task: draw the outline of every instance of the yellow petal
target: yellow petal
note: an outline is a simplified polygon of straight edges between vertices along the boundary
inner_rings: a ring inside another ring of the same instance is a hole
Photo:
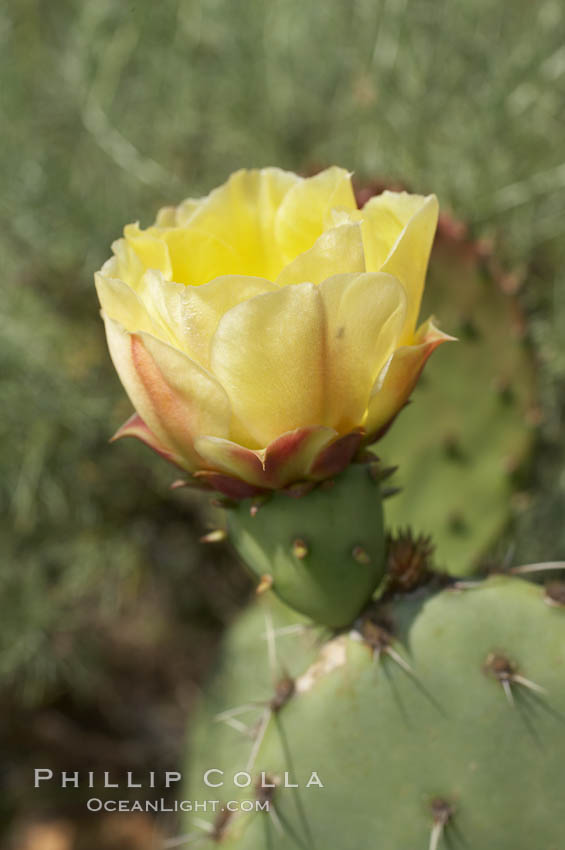
[[[171,206],[160,208],[157,214],[155,222],[155,227],[160,227],[164,228],[176,226],[177,222],[177,207]]]
[[[230,408],[226,394],[214,378],[181,352],[147,333],[130,334],[118,323],[104,315],[109,350],[115,367],[133,405],[145,423],[165,449],[182,458],[187,470],[198,467],[199,459],[193,447],[195,436],[204,433],[224,437],[229,434]]]
[[[253,448],[262,448],[285,432],[314,425],[323,425],[343,433],[361,424],[375,378],[393,350],[404,316],[405,291],[398,281],[388,275],[336,275],[318,286],[308,283],[285,287],[275,292],[259,296],[235,307],[222,318],[212,344],[211,367],[230,397],[234,414],[233,432],[238,443],[251,438]]]
[[[138,283],[137,290],[139,297],[153,321],[154,325],[158,330],[154,335],[180,349],[190,356],[192,352],[183,345],[185,305],[187,289],[184,285],[170,281],[166,281],[160,273],[149,269]],[[132,330],[144,330],[144,328],[134,329]]]
[[[171,260],[166,242],[161,239],[159,234],[155,235],[154,229],[151,228],[145,231],[141,230],[138,223],[127,225],[124,229],[124,237],[126,241],[136,254],[145,269],[154,269],[160,271],[165,279],[170,280],[172,275]]]
[[[134,289],[145,271],[143,264],[140,259],[126,239],[122,238],[112,242],[112,249],[114,256],[103,265],[102,272],[111,276],[122,280]],[[108,270],[111,265],[111,271]]]
[[[245,269],[236,248],[231,244],[213,234],[194,226],[175,228],[165,231],[163,237],[169,249],[172,266],[172,276],[175,281],[183,284],[196,286],[206,282],[220,275],[244,273]]]
[[[110,275],[113,270],[114,257],[104,265],[102,271],[95,273],[95,283],[100,305],[106,315],[122,324],[126,330],[131,331],[141,330],[152,333],[159,333],[152,318],[143,302],[135,291],[124,281]]]
[[[104,273],[113,271],[112,258],[95,277],[96,287],[101,305],[106,315],[120,323],[130,332],[142,331],[147,332],[179,349],[205,368],[209,366],[209,350],[212,337],[223,314],[237,304],[257,295],[278,290],[276,285],[264,279],[235,275],[218,278],[200,287],[186,287],[181,284],[164,280],[158,272],[147,271],[140,280],[135,291],[125,283]]]
[[[361,226],[357,224],[345,224],[326,231],[317,239],[312,248],[300,255],[283,269],[277,280],[277,285],[286,285],[304,282],[319,284],[328,277],[342,273],[365,272],[365,266]]]
[[[405,288],[408,299],[406,321],[402,337],[403,344],[411,344],[418,317],[428,263],[438,219],[438,203],[435,195],[423,196],[386,191],[370,199],[362,210],[365,257],[367,270],[388,272],[398,278]]]
[[[454,338],[440,331],[430,319],[418,329],[413,345],[400,347],[385,367],[375,383],[369,405],[365,427],[368,443],[372,442],[383,434],[396,416],[407,402],[429,357],[439,345]]]
[[[277,211],[285,195],[300,178],[293,174],[276,168],[259,170],[241,170],[232,175],[226,183],[199,201],[189,200],[179,207],[176,220],[180,226],[163,234],[171,255],[174,279],[187,284],[199,285],[221,275],[240,274],[265,277],[273,281],[282,267],[283,261],[275,239],[274,222]]]
[[[277,290],[277,286],[266,279],[244,276],[231,275],[217,278],[199,287],[187,287],[171,284],[162,288],[161,297],[166,300],[168,313],[174,323],[177,343],[180,348],[205,368],[209,367],[211,341],[220,320],[224,314],[234,306],[258,295]]]
[[[146,332],[192,355],[190,349],[183,346],[182,341],[186,331],[185,322],[187,290],[183,285],[164,280],[159,272],[148,270],[139,280],[135,290],[123,281],[103,273],[110,270],[110,265],[106,264],[101,272],[95,275],[96,288],[102,308],[106,315],[120,323],[129,332]]]
[[[306,283],[282,288],[274,292],[259,296],[234,307],[222,317],[212,343],[211,367],[230,398],[234,415],[232,435],[237,442],[244,442],[249,435],[255,448],[262,448],[284,432],[308,425],[324,424],[324,316],[318,286]]]
[[[203,466],[220,472],[232,477],[238,478],[260,487],[264,486],[264,472],[260,452],[251,450],[229,440],[216,437],[202,436],[195,441],[195,447],[204,462]]]
[[[365,273],[357,275],[338,275],[323,282],[320,287],[325,310],[326,422],[340,433],[346,433],[362,423],[374,381],[397,345],[406,314],[406,297],[402,285],[390,275]]]
[[[176,209],[176,213],[175,224],[181,226],[187,224],[194,215],[206,200],[206,198],[186,198]]]
[[[333,209],[356,210],[356,205],[349,174],[346,170],[336,167],[332,167],[314,176],[297,182],[284,198],[277,213],[275,223],[275,233],[285,264],[309,249],[322,233],[327,226],[331,226],[331,215]]]
[[[220,276],[231,274],[258,276],[274,281],[284,266],[309,249],[327,226],[331,225],[330,215],[333,209],[354,210],[355,204],[348,172],[334,167],[312,178],[304,179],[276,168],[238,171],[223,185],[202,199],[188,199],[177,208],[164,208],[158,213],[156,225],[142,231],[137,224],[128,225],[124,231],[125,238],[114,245],[120,264],[119,276],[135,288],[146,269],[159,270],[165,279],[189,285],[200,285]]]

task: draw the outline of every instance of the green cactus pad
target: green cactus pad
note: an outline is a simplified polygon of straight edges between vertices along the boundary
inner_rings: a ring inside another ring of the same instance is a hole
[[[514,474],[529,452],[534,432],[535,410],[534,374],[531,355],[523,340],[522,320],[514,298],[504,293],[498,281],[472,253],[472,247],[443,238],[434,247],[421,316],[437,315],[441,328],[457,336],[460,341],[441,347],[433,356],[413,395],[413,403],[402,412],[385,438],[374,449],[387,462],[400,466],[396,482],[404,489],[387,504],[387,526],[410,524],[415,531],[430,532],[436,544],[437,565],[456,575],[469,574],[511,516]]]
[[[320,623],[336,627],[342,626],[352,621],[369,599],[383,576],[385,567],[384,558],[385,541],[380,487],[367,464],[353,464],[343,473],[299,498],[294,498],[283,492],[277,492],[263,504],[258,505],[248,498],[227,512],[230,541],[259,580],[266,576],[273,581],[272,590],[285,602]]]
[[[257,606],[243,616],[227,643],[222,665],[204,702],[192,741],[187,799],[200,800],[255,800],[255,788],[235,788],[232,777],[239,771],[248,771],[255,781],[262,771],[279,782],[271,797],[272,814],[259,810],[230,816],[199,813],[200,821],[208,819],[223,847],[238,850],[367,850],[368,846],[385,850],[468,848],[474,850],[559,850],[563,845],[563,803],[565,791],[565,610],[547,605],[543,588],[515,578],[495,577],[472,589],[416,593],[375,612],[381,627],[369,620],[362,626],[367,642],[355,631],[333,637],[313,654],[313,633],[302,630],[295,614],[277,602],[271,613],[279,664],[275,674],[295,676],[295,691],[283,701],[272,701],[275,693],[265,639],[265,612]],[[255,739],[229,726],[220,713],[246,704],[236,718],[255,730]],[[185,831],[205,850],[218,845],[190,818]],[[201,778],[209,767],[224,770],[224,787],[206,788]],[[325,786],[304,787],[314,770]],[[268,716],[261,744],[257,747],[257,725]],[[300,788],[283,788],[285,773]],[[248,764],[252,747],[258,749],[252,765]]]

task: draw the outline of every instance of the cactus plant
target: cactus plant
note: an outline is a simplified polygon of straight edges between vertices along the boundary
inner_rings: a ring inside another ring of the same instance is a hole
[[[215,812],[186,818],[186,840],[206,849],[220,845],[235,850],[342,850],[463,847],[496,850],[560,847],[561,767],[565,754],[561,724],[565,716],[563,585],[543,587],[505,574],[465,584],[452,577],[470,572],[510,515],[514,472],[527,455],[533,438],[534,374],[515,304],[471,252],[463,261],[461,246],[449,237],[435,244],[428,309],[441,300],[451,328],[468,342],[437,361],[417,390],[418,403],[404,412],[377,448],[384,463],[398,463],[401,494],[386,502],[388,525],[410,524],[434,539],[403,532],[390,536],[386,562],[379,559],[382,522],[379,490],[354,491],[361,479],[367,489],[369,464],[353,464],[330,490],[316,490],[294,501],[282,492],[263,505],[243,501],[227,512],[230,538],[267,592],[240,620],[228,638],[220,666],[201,705],[190,746],[188,795],[194,800],[218,799]],[[365,542],[373,524],[370,577],[352,563],[353,539]],[[460,268],[458,296],[452,290],[453,267]],[[435,544],[440,573],[429,562]],[[212,768],[210,779],[221,787],[209,787],[202,778]],[[240,811],[228,812],[227,801],[239,802]],[[527,775],[535,776],[536,790],[533,798]],[[473,393],[461,375],[472,376]]]
[[[465,591],[448,573],[466,573],[509,514],[509,477],[529,443],[530,368],[501,292],[479,279],[474,262],[463,267],[451,245],[436,264],[435,298],[454,306],[451,322],[469,340],[429,382],[414,416],[405,416],[379,455],[403,466],[407,495],[396,504],[397,516],[437,538],[442,572],[432,569],[430,539],[403,533],[384,541],[381,482],[388,473],[367,446],[384,436],[412,392],[430,353],[448,337],[430,320],[418,326],[421,293],[437,219],[437,198],[388,192],[356,210],[348,173],[334,166],[307,180],[272,169],[238,173],[209,197],[162,210],[154,226],[143,232],[131,224],[96,278],[112,358],[136,411],[117,436],[136,436],[190,474],[185,484],[204,484],[223,493],[231,540],[257,579],[265,610],[252,611],[228,640],[223,666],[204,707],[191,761],[204,784],[193,783],[190,794],[205,809],[210,787],[224,787],[225,775],[234,775],[230,798],[240,798],[239,813],[218,801],[213,820],[192,819],[203,831],[185,839],[237,848],[364,848],[369,841],[383,850],[415,846],[426,837],[434,850],[448,832],[469,847],[516,848],[525,830],[546,848],[557,842],[553,816],[564,747],[557,739],[556,721],[565,705],[558,667],[563,664],[564,623],[559,611],[542,604],[539,587],[505,576]],[[533,766],[544,800],[516,818],[513,780]],[[449,296],[459,267],[458,299]],[[224,537],[217,529],[204,537],[210,542]],[[250,219],[243,228],[233,227],[243,214]]]
[[[285,492],[276,493],[263,503],[246,500],[234,505],[228,512],[228,524],[232,543],[265,587],[272,587],[275,593],[294,608],[321,623],[334,627],[346,625],[369,599],[383,577],[385,540],[378,475],[368,464],[352,464],[345,472],[317,487],[307,497],[293,498]]]
[[[442,227],[433,250],[422,314],[441,312],[443,324],[463,343],[439,352],[432,367],[427,370],[412,396],[415,403],[404,410],[376,450],[385,461],[399,466],[398,483],[403,491],[387,505],[387,524],[407,524],[433,535],[439,561],[451,574],[467,574],[475,569],[477,562],[500,533],[511,514],[516,474],[532,447],[537,415],[533,357],[524,338],[524,322],[514,296],[502,290],[501,276],[494,273],[492,258],[482,256],[478,246],[455,237],[452,228]]]
[[[205,849],[220,845],[235,850],[313,850],[347,850],[462,847],[489,850],[559,849],[562,845],[563,764],[565,760],[565,620],[562,587],[546,590],[521,578],[501,575],[462,585],[443,577],[407,593],[385,594],[344,631],[321,630],[268,593],[243,616],[227,641],[221,667],[209,688],[191,744],[189,792],[191,800],[219,799],[218,810],[189,818],[185,840]],[[252,811],[226,812],[225,802],[240,800]],[[222,786],[211,788],[203,782],[204,771],[214,768],[209,780]]]

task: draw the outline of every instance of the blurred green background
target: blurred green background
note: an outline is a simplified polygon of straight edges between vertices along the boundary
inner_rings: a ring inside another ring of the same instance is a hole
[[[416,191],[438,193],[442,207],[466,222],[475,236],[492,239],[500,262],[522,282],[520,294],[537,360],[543,416],[525,509],[498,548],[519,561],[565,556],[564,398],[565,372],[565,9],[558,0],[518,0],[510,6],[491,0],[177,0],[9,0],[0,7],[1,214],[2,296],[0,303],[1,417],[0,658],[4,795],[0,799],[0,827],[11,847],[42,849],[41,838],[26,836],[31,816],[63,818],[57,850],[73,847],[150,847],[147,831],[95,834],[79,825],[77,802],[33,794],[28,769],[39,761],[82,766],[113,756],[116,766],[176,764],[185,714],[212,655],[217,636],[248,595],[248,584],[225,551],[204,552],[197,541],[207,522],[196,499],[167,489],[175,473],[133,440],[108,447],[107,439],[131,411],[107,356],[92,280],[125,222],[150,223],[158,207],[208,191],[237,167],[273,164],[304,172],[336,162],[362,177],[398,181]]]

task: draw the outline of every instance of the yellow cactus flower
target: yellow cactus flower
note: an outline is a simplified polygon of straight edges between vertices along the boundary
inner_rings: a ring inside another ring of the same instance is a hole
[[[125,227],[124,236],[113,244],[113,255],[95,276],[110,353],[120,378],[136,411],[115,436],[136,436],[208,486],[237,498],[339,473],[349,463],[362,442],[370,443],[381,435],[407,401],[429,355],[446,337],[429,321],[417,327],[422,291],[438,214],[437,198],[384,191],[358,211],[348,172],[334,166],[308,179],[274,168],[238,171],[210,195],[160,210],[154,225],[142,230],[137,223]]]

